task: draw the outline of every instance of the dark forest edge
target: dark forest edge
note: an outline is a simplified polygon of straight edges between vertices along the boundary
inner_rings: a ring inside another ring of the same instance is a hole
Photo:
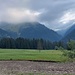
[[[52,42],[47,40],[39,39],[30,39],[20,38],[20,37],[15,39],[11,38],[4,38],[0,39],[0,48],[9,49],[35,49],[46,50],[55,49],[53,50],[63,49],[67,49],[67,43],[65,43],[62,41],[56,42]]]
[[[4,38],[0,39],[0,48],[9,49],[34,49],[47,50],[51,50],[49,49],[53,50],[52,49],[56,50],[60,49],[59,50],[65,49],[69,49],[68,44],[69,41],[72,41],[70,40],[66,43],[62,41],[58,41],[52,42],[48,40],[40,39],[33,39],[35,38],[31,39],[27,39],[19,37],[19,38],[14,39],[12,38]]]

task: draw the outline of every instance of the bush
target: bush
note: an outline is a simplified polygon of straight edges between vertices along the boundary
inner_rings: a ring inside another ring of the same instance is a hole
[[[69,57],[67,58],[74,59],[75,57],[75,51],[63,51],[63,55]]]

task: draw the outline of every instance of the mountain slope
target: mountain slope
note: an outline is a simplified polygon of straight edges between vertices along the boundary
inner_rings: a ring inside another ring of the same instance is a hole
[[[71,33],[75,28],[75,24],[73,25],[66,31],[65,36]]]
[[[71,39],[75,40],[75,24],[70,28],[68,29],[63,39],[61,40],[66,41],[67,41]]]
[[[0,29],[0,38],[4,37],[8,37],[9,35],[7,34],[9,33],[4,30]]]
[[[50,29],[49,29],[45,26],[37,22],[29,22],[27,23],[22,23],[14,25],[12,24],[7,24],[9,23],[5,24],[7,23],[2,23],[0,24],[0,28],[1,28],[10,33],[10,35],[12,35],[14,37],[20,37],[32,39],[33,38],[37,38],[37,39],[41,38],[47,40],[53,41],[57,41],[62,37],[54,31]],[[1,24],[2,24],[2,25],[1,26]]]
[[[2,29],[0,29],[0,38],[4,38],[8,37],[15,38],[17,36],[16,33],[9,31],[9,32]]]
[[[57,34],[57,33],[50,29],[49,29],[43,25],[39,23],[31,23],[33,24],[30,23],[29,22],[25,28],[21,27],[23,28],[20,28],[19,32],[21,37],[28,38],[42,38],[46,40],[55,41],[59,40],[61,36]]]

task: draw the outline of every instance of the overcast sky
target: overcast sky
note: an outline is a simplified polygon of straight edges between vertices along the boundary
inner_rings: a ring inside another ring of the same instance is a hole
[[[36,21],[42,23],[43,23],[48,27],[55,30],[63,29],[64,27],[64,29],[68,27],[74,23],[75,21],[75,0],[0,0],[0,21],[3,22],[19,23],[22,22],[32,22]]]

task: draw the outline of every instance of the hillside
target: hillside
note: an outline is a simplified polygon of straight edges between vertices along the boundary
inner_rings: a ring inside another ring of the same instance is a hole
[[[14,24],[3,23],[0,23],[0,28],[1,28],[7,32],[10,32],[9,36],[12,35],[11,37],[20,37],[32,39],[33,38],[37,39],[41,38],[47,40],[53,41],[57,41],[60,40],[61,36],[54,31],[48,28],[42,24],[41,24],[37,22],[30,22],[26,23]],[[13,34],[14,34],[14,35],[13,36]]]
[[[66,32],[62,40],[65,41],[67,41],[71,39],[75,40],[75,24],[69,28]]]

